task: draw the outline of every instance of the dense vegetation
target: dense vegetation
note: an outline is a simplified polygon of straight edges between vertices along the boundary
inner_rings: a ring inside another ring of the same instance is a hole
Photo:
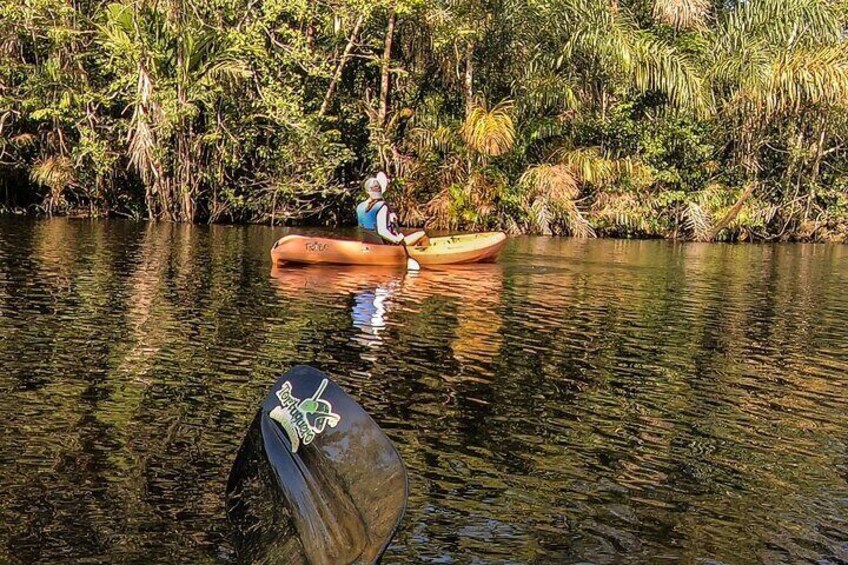
[[[404,0],[310,2],[306,0],[143,0],[110,3],[88,0],[0,0],[0,207],[182,220],[338,223],[347,221],[363,175],[382,168],[396,178],[394,197],[406,224],[456,229],[502,228],[537,233],[682,237],[696,239],[847,239],[848,231],[848,2],[841,0]]]

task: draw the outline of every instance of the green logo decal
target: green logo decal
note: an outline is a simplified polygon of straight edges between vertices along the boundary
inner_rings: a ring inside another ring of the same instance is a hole
[[[287,381],[276,394],[281,404],[270,411],[269,417],[278,422],[286,432],[292,444],[292,452],[297,452],[301,442],[305,445],[309,444],[328,426],[334,429],[340,420],[340,416],[334,413],[331,403],[320,398],[327,386],[329,380],[323,379],[316,392],[309,398],[301,400],[293,395],[291,383]]]

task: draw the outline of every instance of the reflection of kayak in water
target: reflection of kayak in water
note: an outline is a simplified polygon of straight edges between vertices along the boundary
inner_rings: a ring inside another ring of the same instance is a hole
[[[503,282],[503,270],[500,264],[484,264],[480,265],[457,266],[441,269],[427,269],[410,276],[403,271],[387,267],[344,266],[340,267],[327,265],[301,266],[290,268],[273,268],[270,273],[278,288],[290,297],[316,295],[343,294],[357,294],[378,289],[388,289],[392,295],[398,294],[415,302],[430,296],[439,295],[462,296],[471,303],[492,300],[499,296]]]
[[[437,312],[449,313],[450,322],[446,322],[442,314],[436,314],[441,321],[452,326],[454,355],[460,361],[476,367],[483,359],[493,359],[501,345],[501,300],[504,289],[504,265],[496,263],[425,269],[414,274],[396,268],[317,265],[271,269],[271,278],[290,306],[315,311],[317,307],[331,305],[350,309],[353,326],[360,331],[355,340],[370,346],[381,344],[392,319],[401,326],[413,316],[425,316]],[[431,303],[436,311],[418,307],[434,297]]]
[[[404,278],[406,272],[390,267],[371,267],[316,265],[312,266],[300,265],[293,265],[286,268],[279,268],[275,265],[271,271],[271,277],[285,294],[292,296],[300,294],[335,294],[354,293],[384,285],[401,282]]]
[[[282,238],[275,243],[271,251],[272,260],[275,266],[287,263],[359,265],[368,266],[402,266],[408,261],[402,246],[381,245],[355,241],[295,235],[290,235]],[[423,265],[445,265],[494,261],[505,243],[506,235],[500,232],[483,233],[431,238],[429,246],[412,246],[408,248],[410,256]]]

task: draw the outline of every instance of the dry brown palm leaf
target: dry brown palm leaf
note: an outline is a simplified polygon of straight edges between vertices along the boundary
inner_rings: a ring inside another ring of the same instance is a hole
[[[427,216],[430,218],[427,222],[427,227],[438,229],[451,229],[456,227],[455,217],[452,213],[453,207],[453,199],[451,194],[449,188],[444,188],[426,203]]]
[[[710,2],[707,0],[654,0],[653,15],[655,19],[672,27],[678,30],[685,29],[693,29],[703,27],[706,22],[710,8]]]
[[[692,236],[695,241],[706,241],[709,235],[712,222],[708,213],[701,204],[691,201],[687,205],[683,212],[684,220],[684,227],[693,234]]]
[[[555,152],[554,156],[564,165],[568,166],[575,176],[580,182],[600,186],[604,186],[617,178],[619,172],[616,166],[616,162],[602,154],[597,147],[584,147],[575,149],[563,149]]]
[[[544,235],[552,235],[551,223],[552,219],[552,215],[547,204],[547,200],[543,197],[536,197],[533,201],[529,209],[530,214],[530,219],[533,225],[534,230]]]
[[[27,133],[22,133],[11,138],[11,143],[18,147],[23,147],[31,145],[35,142],[36,138],[35,134]]]
[[[649,220],[654,217],[655,213],[654,207],[655,203],[649,196],[611,191],[599,191],[595,200],[592,212],[592,217],[617,229],[636,230],[649,233],[650,229]]]
[[[595,237],[595,232],[591,225],[579,209],[576,200],[579,195],[578,181],[572,168],[568,165],[559,164],[555,165],[544,164],[530,167],[522,176],[519,182],[524,186],[531,201],[527,207],[527,212],[535,230],[544,234],[551,234],[555,231],[565,231],[577,237]]]
[[[30,173],[30,179],[34,182],[50,188],[53,193],[60,193],[66,187],[74,182],[74,173],[73,164],[67,156],[49,156],[41,159],[35,163]]]
[[[564,222],[565,226],[569,233],[575,237],[582,238],[592,238],[596,237],[596,232],[588,220],[580,210],[574,200],[559,202],[559,215]]]
[[[529,188],[536,194],[543,194],[548,198],[554,200],[568,200],[576,198],[579,193],[578,182],[571,166],[560,164],[553,165],[547,164],[542,164],[529,167],[518,181]]]

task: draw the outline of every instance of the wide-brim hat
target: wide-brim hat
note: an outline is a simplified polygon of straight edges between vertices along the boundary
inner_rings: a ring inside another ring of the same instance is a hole
[[[370,178],[365,181],[364,187],[369,196],[377,197],[378,198],[382,196],[388,187],[389,181],[387,175],[383,172],[379,172],[376,176]]]

